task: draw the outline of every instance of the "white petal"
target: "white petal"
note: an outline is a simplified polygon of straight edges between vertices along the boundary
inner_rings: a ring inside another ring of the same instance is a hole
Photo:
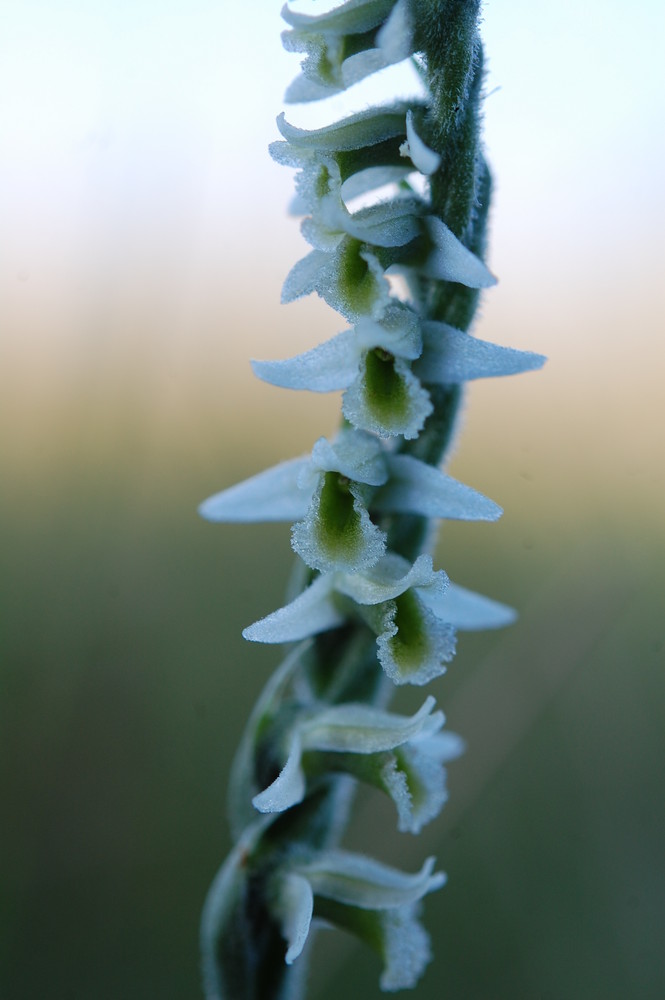
[[[400,181],[413,171],[413,167],[406,163],[404,166],[390,165],[367,167],[349,176],[342,184],[341,191],[345,200],[349,201],[372,190],[379,188],[391,183],[396,183]]]
[[[368,754],[392,749],[411,739],[421,732],[427,719],[440,729],[443,724],[442,712],[431,714],[436,701],[430,695],[417,713],[410,717],[390,713],[371,706],[355,704],[333,706],[316,714],[312,719],[301,727],[303,747],[311,749]]]
[[[318,280],[322,271],[328,267],[330,262],[329,255],[319,250],[313,250],[308,255],[297,262],[287,275],[283,286],[281,299],[282,303],[289,303],[317,289]]]
[[[361,241],[345,236],[332,252],[314,250],[294,266],[287,276],[282,289],[282,302],[288,303],[315,291],[333,308],[352,321],[364,316],[370,316],[376,319],[381,319],[391,302],[389,285],[384,276],[384,270],[376,256],[364,247]],[[364,271],[361,281],[349,277],[349,266],[354,273],[358,269],[359,262]]]
[[[367,75],[408,58],[412,54],[413,48],[412,25],[406,0],[398,0],[389,16],[376,35],[377,50],[370,50],[350,57],[342,64],[342,75],[346,88]]]
[[[292,649],[266,684],[253,709],[244,731],[241,742],[232,763],[228,794],[228,813],[233,837],[238,838],[247,825],[256,819],[252,806],[250,796],[256,790],[254,760],[258,733],[267,722],[273,718],[286,694],[286,690],[293,680],[293,676],[300,666],[305,652],[311,644],[311,639]]]
[[[247,640],[268,643],[285,643],[308,637],[336,627],[344,623],[345,619],[335,606],[331,597],[333,582],[329,574],[318,578],[301,594],[295,600],[245,629],[242,634]]]
[[[477,339],[469,334],[442,323],[427,321],[422,324],[424,344],[423,356],[414,364],[414,370],[424,381],[446,384],[454,384],[479,378],[511,375],[541,368],[546,360],[544,356],[535,353],[516,350]]]
[[[372,74],[379,71],[389,65],[383,53],[376,48],[364,50],[348,57],[342,64],[341,73],[344,88],[347,89]]]
[[[273,160],[278,164],[294,168],[301,168],[306,165],[310,165],[316,161],[318,155],[315,150],[299,148],[293,147],[289,142],[282,140],[276,140],[269,144],[268,151]]]
[[[380,980],[380,990],[392,992],[412,988],[417,984],[432,956],[429,937],[418,920],[420,903],[416,903],[383,910],[366,910],[359,921],[356,906],[337,904],[332,919],[335,925],[357,936],[380,954],[384,965]]]
[[[377,3],[377,0],[346,0],[348,1],[326,12],[315,15],[304,14],[291,10],[286,4],[282,7],[281,16],[292,27],[325,34],[350,34],[365,33],[380,24],[385,15],[385,3]]]
[[[285,103],[306,103],[326,98],[339,91],[341,88],[330,86],[325,86],[301,73],[295,78],[287,88],[284,95]]]
[[[422,349],[422,342],[420,321],[417,315],[408,307],[400,305],[390,305],[379,322],[365,317],[359,319],[354,328],[358,343],[367,351],[379,347],[405,360],[414,360],[420,356]]]
[[[303,64],[303,77],[312,79],[319,88],[320,94],[306,88],[302,76],[296,80],[297,87],[290,88],[287,93],[290,100],[308,100],[318,96],[326,96],[353,85],[366,76],[410,56],[412,43],[410,23],[403,0],[397,4],[377,33],[376,48],[365,49],[345,59],[343,55],[345,36],[364,34],[379,26],[386,16],[388,4],[370,0],[350,0],[328,12],[312,16],[294,12],[285,7],[282,12],[284,19],[296,30],[284,32],[282,39],[288,51],[307,51],[307,58]]]
[[[504,627],[513,623],[517,617],[516,611],[508,606],[454,584],[450,583],[444,595],[429,593],[423,594],[423,598],[437,616],[462,631],[472,631]]]
[[[276,361],[251,361],[252,369],[257,377],[276,386],[292,389],[325,392],[346,389],[358,375],[360,359],[364,351],[379,347],[397,356],[410,360],[418,358],[423,350],[419,319],[412,310],[401,306],[390,306],[380,322],[364,317],[359,319],[354,329],[344,331],[329,340],[309,351],[288,359]]]
[[[294,521],[304,516],[310,504],[312,493],[298,487],[298,482],[302,471],[308,463],[308,457],[288,460],[208,498],[199,507],[199,513],[204,519],[215,522],[246,523],[260,521]]]
[[[318,392],[329,392],[347,388],[357,375],[361,351],[353,330],[346,330],[329,340],[307,352],[285,360],[275,361],[251,361],[252,369],[257,377],[271,384],[285,388]]]
[[[411,241],[422,232],[422,225],[418,212],[412,209],[419,207],[413,201],[398,200],[347,215],[344,221],[343,230],[355,238],[372,245],[380,247],[388,247],[403,246]]]
[[[302,951],[308,936],[313,912],[313,894],[310,884],[306,878],[295,872],[280,874],[277,883],[278,887],[271,908],[279,921],[282,934],[288,945],[285,960],[286,964],[291,965]]]
[[[436,468],[408,455],[388,455],[386,459],[390,473],[389,481],[377,492],[372,502],[372,508],[383,513],[413,513],[426,517],[465,520],[496,520],[502,513],[501,508],[491,500],[464,484],[445,474]]]
[[[436,859],[428,858],[419,873],[410,875],[365,856],[339,850],[330,850],[324,852],[307,864],[298,865],[298,869],[310,882],[315,894],[364,909],[387,909],[412,903],[444,884],[445,880],[443,873],[431,874]]]
[[[407,104],[397,103],[388,107],[372,108],[325,127],[313,130],[300,129],[288,123],[283,113],[277,117],[277,126],[282,135],[291,145],[331,152],[357,149],[379,143],[387,139],[405,135],[405,116],[408,109]]]
[[[392,553],[388,553],[371,569],[355,575],[338,574],[336,588],[359,604],[374,605],[389,601],[399,596],[411,587],[432,588],[435,593],[443,593],[447,584],[446,574],[441,570],[433,571],[431,556],[421,554],[412,566],[404,559]]]
[[[380,990],[391,992],[413,988],[418,982],[431,958],[430,938],[416,918],[415,908],[405,907],[384,913],[382,923],[382,954],[385,966],[380,979]]]
[[[301,743],[297,732],[293,737],[287,761],[277,778],[263,791],[253,797],[252,803],[259,812],[266,813],[282,812],[303,800],[305,793],[305,777],[301,764]]]
[[[411,744],[407,744],[390,755],[391,760],[387,763],[383,770],[384,787],[395,803],[398,813],[398,829],[403,832],[419,833],[423,826],[439,814],[447,798],[445,783],[445,770],[440,763],[426,753],[414,748]]]
[[[376,38],[376,43],[382,52],[388,64],[393,64],[408,57],[413,52],[413,27],[407,0],[398,0],[390,15],[378,32]]]
[[[449,762],[461,756],[466,751],[466,744],[460,736],[447,730],[425,735],[425,726],[421,732],[409,742],[417,749],[421,750],[433,759],[441,763]]]
[[[496,279],[489,271],[483,262],[469,250],[463,244],[441,220],[434,216],[427,218],[427,227],[435,247],[421,271],[426,277],[442,279],[460,283],[471,288],[486,288],[496,284]]]
[[[356,482],[377,486],[385,483],[388,476],[384,453],[379,442],[369,434],[353,430],[347,430],[341,432],[333,442],[329,442],[325,437],[319,438],[313,447],[311,461],[314,468],[323,471],[337,472]]]
[[[439,154],[429,148],[417,134],[413,120],[413,113],[410,109],[406,115],[406,129],[408,149],[408,154],[414,165],[422,173],[426,175],[430,175],[436,172],[440,166],[441,158]]]
[[[398,193],[397,196],[350,212],[342,198],[341,189],[342,185],[340,168],[334,155],[319,153],[309,163],[305,163],[297,178],[297,189],[313,218],[304,222],[302,229],[303,235],[314,246],[320,249],[328,249],[334,246],[340,235],[346,233],[366,243],[384,247],[400,246],[412,240],[424,230],[421,219],[426,208],[421,198]]]

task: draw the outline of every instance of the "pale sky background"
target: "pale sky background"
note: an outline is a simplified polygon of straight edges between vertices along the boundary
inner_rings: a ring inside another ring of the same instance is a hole
[[[0,40],[0,348],[3,358],[1,409],[18,431],[5,446],[15,457],[32,454],[23,444],[34,433],[65,433],[75,405],[141,406],[156,412],[156,431],[186,440],[242,399],[257,425],[291,424],[298,441],[329,430],[338,400],[297,400],[287,414],[284,394],[253,382],[246,359],[294,354],[343,328],[343,320],[317,300],[281,308],[278,291],[289,268],[307,249],[284,209],[292,193],[292,176],[267,156],[286,85],[297,72],[298,58],[281,51],[279,2],[235,3],[205,0],[83,0],[4,2]],[[664,6],[660,0],[486,3],[482,31],[488,55],[486,146],[496,179],[489,262],[501,283],[485,297],[477,332],[486,338],[550,355],[544,373],[482,390],[483,408],[511,407],[555,446],[564,434],[586,441],[564,460],[584,464],[590,451],[637,453],[646,464],[661,447],[663,347],[663,74]],[[408,67],[398,67],[351,91],[347,101],[286,109],[295,124],[333,119],[341,106],[354,109],[412,87]]]
[[[199,241],[224,227],[224,238],[250,243],[254,255],[267,253],[282,219],[291,182],[288,172],[273,165],[266,154],[285,87],[297,69],[298,57],[281,52],[279,3],[233,4],[216,0],[41,2],[29,1],[4,5],[0,53],[0,162],[2,169],[2,282],[44,278],[43,255],[84,254],[91,227],[100,226],[99,241],[131,244],[136,228],[175,224]],[[556,282],[569,281],[576,292],[604,274],[622,276],[625,283],[655,279],[659,273],[663,208],[663,75],[664,7],[658,0],[541,4],[515,1],[485,4],[483,31],[489,63],[488,91],[493,92],[486,105],[486,144],[498,179],[492,256],[499,271],[516,255],[537,278],[548,268]],[[333,116],[343,101],[287,109],[290,119],[302,124]],[[402,68],[375,77],[370,93],[390,97],[391,89],[408,87],[409,75]],[[362,85],[349,92],[348,105],[361,108],[369,98]],[[223,263],[238,262],[234,252]]]

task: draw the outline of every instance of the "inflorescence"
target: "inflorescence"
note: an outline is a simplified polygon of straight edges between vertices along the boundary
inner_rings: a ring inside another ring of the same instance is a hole
[[[462,751],[461,739],[448,731],[431,695],[412,717],[390,712],[387,707],[393,685],[424,685],[442,673],[454,654],[456,631],[503,627],[515,618],[511,608],[456,585],[431,561],[436,519],[495,520],[502,512],[494,502],[439,470],[451,445],[464,382],[539,368],[544,358],[479,340],[469,332],[480,291],[496,283],[483,261],[491,181],[478,136],[484,63],[478,33],[479,0],[349,0],[330,12],[309,16],[284,8],[286,49],[306,53],[301,73],[286,93],[287,102],[306,102],[335,94],[389,65],[411,57],[423,81],[425,97],[372,108],[323,128],[307,132],[278,117],[282,138],[270,150],[275,161],[295,168],[302,233],[313,249],[285,278],[284,303],[316,291],[351,327],[302,355],[283,361],[253,362],[255,375],[276,386],[318,392],[342,391],[342,426],[335,439],[319,438],[309,455],[288,460],[204,501],[200,513],[210,521],[288,521],[299,565],[288,604],[243,631],[249,641],[293,645],[254,709],[234,765],[230,793],[230,820],[236,845],[212,886],[201,925],[207,998],[293,998],[302,994],[305,945],[316,918],[351,931],[380,953],[383,990],[413,987],[431,956],[428,937],[418,918],[420,899],[445,881],[430,858],[413,876],[339,848],[354,783],[363,782],[380,789],[394,801],[398,830],[416,833],[439,813],[446,799],[445,765]]]

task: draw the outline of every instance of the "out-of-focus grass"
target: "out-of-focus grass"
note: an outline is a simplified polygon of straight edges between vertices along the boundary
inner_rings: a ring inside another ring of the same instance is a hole
[[[228,845],[222,804],[229,761],[256,693],[279,659],[279,651],[243,643],[240,628],[279,604],[290,561],[287,527],[214,527],[197,522],[193,508],[211,487],[209,437],[188,453],[182,441],[142,439],[140,419],[109,413],[105,448],[86,438],[83,408],[77,437],[48,438],[48,476],[24,471],[23,491],[8,487],[3,520],[2,763],[3,788],[2,997],[198,997],[197,922],[205,890]],[[386,833],[394,823],[388,806],[362,793],[349,843],[415,870],[425,850],[437,853],[451,883],[426,905],[436,959],[419,995],[459,998],[655,998],[663,994],[662,924],[665,865],[663,858],[663,537],[656,519],[629,517],[609,506],[598,521],[591,479],[574,518],[557,515],[557,496],[540,511],[529,494],[547,474],[547,456],[529,459],[506,443],[500,461],[469,477],[492,493],[494,476],[509,514],[497,526],[447,525],[441,536],[440,561],[453,577],[521,608],[521,624],[503,634],[464,636],[449,674],[433,686],[452,728],[465,735],[469,753],[450,769],[451,800],[442,817],[419,838]],[[377,963],[336,936],[321,934],[313,983],[315,996],[377,996]],[[251,472],[258,460],[229,441],[218,446],[219,485]],[[469,474],[463,448],[455,471]]]
[[[658,998],[664,993],[665,975],[662,940],[665,869],[662,850],[665,810],[661,789],[665,754],[662,598],[663,574],[644,564],[626,581],[619,561],[595,540],[568,539],[579,544],[578,552],[548,568],[553,577],[526,604],[520,626],[492,642],[485,637],[464,640],[450,677],[438,685],[451,727],[467,737],[468,754],[450,769],[451,798],[436,828],[426,831],[425,840],[450,875],[449,885],[427,903],[428,924],[434,939],[435,962],[422,986],[422,997],[489,998]],[[385,837],[388,811],[374,824],[368,810],[359,843],[369,850],[381,843],[415,870],[419,851],[413,843]],[[371,996],[375,964],[356,953],[345,969],[351,997]],[[333,988],[316,995],[334,997]]]
[[[271,567],[279,547],[272,531],[258,530],[253,537],[266,551],[246,550],[248,528],[218,542],[196,518],[194,497],[167,475],[156,478],[154,494],[138,501],[126,469],[117,466],[91,474],[80,468],[75,493],[58,493],[58,484],[42,484],[39,509],[15,517],[2,542],[5,566],[2,689],[5,865],[4,869],[1,995],[9,997],[70,996],[92,997],[197,996],[197,918],[207,884],[226,847],[223,794],[228,761],[261,680],[271,668],[270,658],[247,654],[240,627],[278,599],[283,566]]]

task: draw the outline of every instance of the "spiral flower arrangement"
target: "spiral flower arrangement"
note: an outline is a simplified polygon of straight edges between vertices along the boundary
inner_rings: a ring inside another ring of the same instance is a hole
[[[328,12],[306,16],[284,7],[286,49],[305,54],[301,73],[287,91],[287,102],[308,102],[336,94],[386,66],[411,57],[423,81],[425,98],[372,108],[311,132],[277,119],[282,139],[270,147],[274,160],[297,169],[297,211],[304,216],[302,233],[313,249],[288,273],[283,290],[284,303],[315,292],[344,317],[350,328],[293,359],[252,363],[256,376],[276,386],[316,392],[342,391],[342,425],[335,439],[318,439],[309,455],[286,461],[204,501],[199,512],[211,522],[284,521],[292,523],[291,542],[299,560],[288,603],[243,631],[248,641],[292,645],[252,713],[231,775],[229,814],[235,846],[212,885],[202,919],[204,987],[209,1000],[290,1000],[303,995],[312,924],[321,921],[349,930],[377,951],[383,963],[382,990],[414,987],[430,958],[430,940],[419,920],[420,900],[446,880],[429,859],[411,875],[339,847],[357,782],[377,787],[394,801],[398,830],[415,834],[438,814],[446,799],[445,766],[463,750],[460,738],[444,729],[444,718],[430,695],[412,717],[387,710],[393,685],[424,685],[441,674],[455,653],[456,631],[501,627],[513,621],[513,609],[454,584],[431,560],[437,519],[495,520],[502,512],[494,502],[441,471],[455,430],[464,383],[473,379],[513,374],[541,367],[543,357],[481,341],[469,333],[480,291],[496,283],[483,261],[491,183],[479,138],[484,59],[477,29],[480,0],[349,0]]]

